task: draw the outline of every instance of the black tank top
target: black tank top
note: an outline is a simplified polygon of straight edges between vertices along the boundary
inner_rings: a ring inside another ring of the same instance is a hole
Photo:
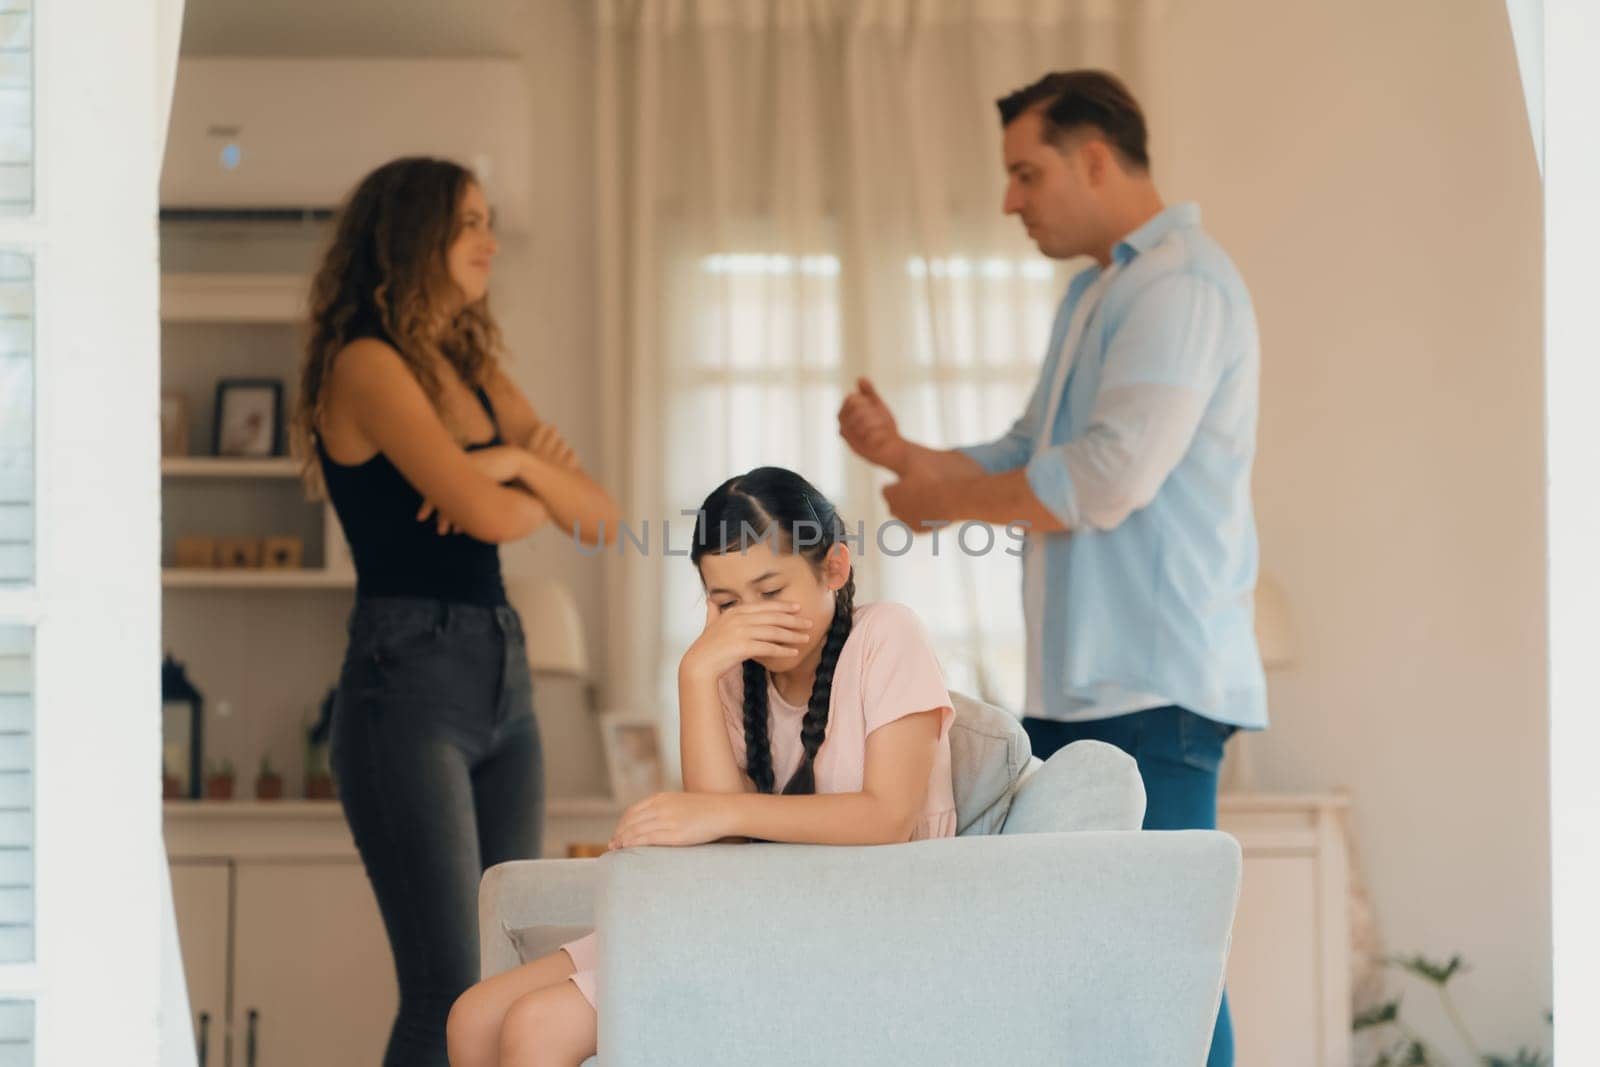
[[[507,603],[497,546],[459,531],[440,536],[434,522],[416,520],[423,498],[381,451],[363,464],[345,466],[330,458],[318,433],[316,445],[327,490],[350,547],[357,576],[358,598],[401,596],[426,598],[450,602],[497,606]],[[480,387],[474,389],[495,430],[489,441],[467,445],[468,452],[503,444],[497,419],[486,392]],[[392,344],[383,331],[360,333]]]

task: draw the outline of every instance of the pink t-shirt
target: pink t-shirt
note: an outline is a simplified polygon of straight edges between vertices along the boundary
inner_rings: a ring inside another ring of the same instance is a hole
[[[825,738],[814,763],[817,794],[859,792],[863,786],[867,736],[877,729],[909,714],[941,709],[941,734],[922,815],[912,835],[913,840],[954,836],[957,822],[953,794],[949,733],[954,714],[942,672],[920,619],[906,605],[879,601],[856,608],[851,631],[839,655],[832,684],[830,713]],[[806,707],[788,704],[768,680],[769,734],[773,759],[775,790],[780,791],[800,765],[803,754],[800,732]],[[727,672],[719,681],[719,692],[734,756],[741,770],[747,767],[743,720],[744,687],[742,665]]]
[[[942,672],[919,618],[907,607],[886,601],[859,607],[834,672],[828,727],[814,765],[817,793],[859,792],[863,788],[866,739],[874,730],[907,715],[937,709],[941,711],[940,737],[922,813],[911,840],[955,836],[957,820],[953,795],[949,731],[954,714]],[[775,789],[781,789],[798,767],[804,752],[799,733],[806,708],[786,703],[768,680],[769,734],[773,755]],[[743,727],[743,666],[732,669],[719,680],[718,687],[734,757],[742,770],[747,766]],[[597,1003],[596,969],[598,961],[596,936],[592,934],[563,946],[575,969],[570,977],[591,1006]]]

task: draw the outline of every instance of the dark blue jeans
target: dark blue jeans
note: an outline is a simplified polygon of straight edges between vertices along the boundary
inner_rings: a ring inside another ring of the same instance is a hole
[[[1095,740],[1113,744],[1136,759],[1145,787],[1147,804],[1143,827],[1147,830],[1216,829],[1219,770],[1224,744],[1236,728],[1210,720],[1175,705],[1098,720],[1067,723],[1029,717],[1022,720],[1035,756],[1043,760],[1067,744],[1081,740]],[[1227,997],[1223,995],[1206,1067],[1232,1067],[1234,1060],[1233,1035]]]
[[[331,760],[344,810],[382,913],[398,977],[399,1007],[383,1062],[384,1067],[447,1067],[445,1023],[454,1000],[479,978],[477,895],[482,872],[499,861],[538,858],[543,821],[543,769],[522,625],[513,609],[406,598],[375,598],[358,601],[351,618],[333,728]]]

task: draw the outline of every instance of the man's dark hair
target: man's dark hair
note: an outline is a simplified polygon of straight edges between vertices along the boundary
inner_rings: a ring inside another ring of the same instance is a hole
[[[1004,128],[1028,111],[1039,110],[1043,119],[1045,141],[1060,148],[1071,134],[1086,127],[1096,129],[1129,165],[1141,171],[1149,172],[1146,123],[1139,104],[1122,81],[1108,72],[1097,70],[1075,70],[1052,73],[996,101]]]

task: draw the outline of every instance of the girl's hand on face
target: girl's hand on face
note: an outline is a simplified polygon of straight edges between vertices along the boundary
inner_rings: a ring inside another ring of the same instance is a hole
[[[731,835],[728,797],[716,794],[680,793],[660,793],[634,804],[622,816],[609,844],[610,850],[644,846],[686,846],[712,842]]]
[[[797,662],[800,651],[811,639],[812,621],[801,614],[797,603],[773,601],[736,605],[722,611],[708,599],[705,625],[701,635],[684,655],[680,670],[693,676],[715,679],[746,660],[756,658],[773,658],[782,661]]]

